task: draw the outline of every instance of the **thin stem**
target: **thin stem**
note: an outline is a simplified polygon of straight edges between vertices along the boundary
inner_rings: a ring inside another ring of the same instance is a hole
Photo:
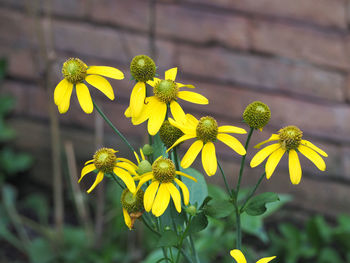
[[[238,206],[236,206],[236,245],[237,249],[241,250],[242,237],[241,224],[240,212]]]
[[[94,109],[95,107],[96,109],[101,116],[107,123],[112,129],[126,144],[132,152],[135,152],[135,150],[129,142],[125,137],[112,123],[108,118],[96,104],[93,100]]]
[[[229,196],[232,197],[232,194],[227,181],[225,174],[221,166],[219,161],[217,161],[218,165],[220,170],[225,184],[226,190]]]
[[[242,156],[240,169],[238,181],[236,191],[236,199],[237,199],[240,188],[243,172],[245,164],[246,157],[246,153],[244,156]],[[249,143],[254,130],[254,128],[250,128],[247,139],[245,145],[245,150],[249,149],[248,148]]]
[[[125,188],[117,179],[115,175],[113,174],[115,173],[112,173],[110,174],[115,182],[124,190]]]
[[[185,236],[186,236],[189,229],[189,226],[191,222],[192,218],[191,215],[188,221],[188,223],[183,233],[180,238],[179,246],[178,247],[178,251],[176,259],[176,261],[174,262],[178,263],[180,258],[180,252],[182,248],[182,246]]]
[[[256,191],[260,185],[262,181],[266,175],[266,172],[264,172],[260,177],[257,183],[252,191],[246,199],[243,205],[240,210],[241,213],[248,202],[254,195]]]
[[[146,221],[143,215],[141,218],[142,221],[149,230],[155,234],[160,237],[162,235],[157,231],[155,230],[148,224],[147,219]]]

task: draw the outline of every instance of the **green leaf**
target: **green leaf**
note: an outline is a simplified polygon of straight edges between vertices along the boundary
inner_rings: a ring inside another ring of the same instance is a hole
[[[158,241],[157,246],[158,247],[167,247],[176,246],[178,243],[178,238],[175,232],[171,230],[167,230],[165,231],[164,231]]]
[[[333,249],[326,247],[320,251],[320,254],[317,261],[319,263],[342,263],[344,262],[341,257],[338,253],[338,252]]]
[[[29,248],[29,252],[30,262],[37,263],[46,263],[51,262],[54,258],[55,252],[54,254],[51,250],[50,243],[46,240],[42,238],[36,238],[32,243],[31,241]]]
[[[166,156],[166,148],[160,138],[159,133],[158,133],[154,136],[153,137],[153,142],[152,146],[154,151],[153,154],[153,159],[155,160],[160,156]]]
[[[195,169],[191,168],[186,168],[188,169],[181,169],[183,172],[197,179],[197,183],[192,180],[182,176],[182,180],[185,184],[189,190],[190,196],[190,204],[194,204],[193,205],[197,204],[197,207],[201,206],[201,205],[205,199],[208,195],[208,189],[206,181],[201,173]]]
[[[205,214],[202,212],[203,213],[199,213],[193,217],[188,227],[188,230],[187,235],[199,232],[206,228],[208,225],[208,220]]]
[[[245,207],[243,211],[252,216],[253,216],[261,215],[267,211],[266,205],[268,203],[275,202],[280,200],[277,194],[272,192],[267,192],[255,196],[250,199]]]
[[[228,216],[233,213],[235,209],[232,203],[226,200],[212,200],[208,202],[208,204],[203,207],[203,210],[205,214],[214,218],[223,218]]]
[[[253,235],[259,238],[262,242],[266,243],[269,241],[268,237],[264,228],[263,220],[262,220],[261,216],[251,216],[244,212],[241,216],[241,223],[242,231],[251,235]]]
[[[7,173],[9,174],[13,174],[24,171],[29,168],[32,163],[33,160],[31,156],[27,154],[21,153],[15,153],[12,149],[8,148],[4,148],[0,153],[0,165],[3,170]]]
[[[331,242],[331,239],[332,231],[325,221],[323,217],[319,216],[315,216],[315,217],[309,220],[306,228],[309,239],[313,246],[317,248],[321,248],[322,246]]]

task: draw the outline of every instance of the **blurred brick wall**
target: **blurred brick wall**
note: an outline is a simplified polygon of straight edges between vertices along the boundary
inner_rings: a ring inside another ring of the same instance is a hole
[[[306,137],[329,153],[327,160],[327,172],[321,173],[310,162],[303,160],[303,180],[299,186],[291,186],[286,162],[281,164],[271,180],[263,183],[263,189],[294,194],[294,207],[314,212],[321,212],[331,215],[350,210],[350,91],[349,82],[350,60],[349,1],[345,0],[179,0],[158,1],[156,7],[156,34],[157,62],[160,74],[172,66],[179,66],[179,79],[183,82],[195,84],[199,92],[210,98],[210,104],[205,106],[183,103],[185,110],[193,112],[197,117],[203,114],[214,115],[221,124],[232,124],[244,127],[240,117],[246,105],[255,100],[260,100],[268,104],[273,112],[271,122],[262,133],[255,133],[252,144],[262,140],[283,126],[292,124],[301,127]],[[144,140],[141,126],[134,127],[123,116],[132,86],[129,80],[128,64],[133,56],[139,54],[150,54],[148,37],[149,5],[147,0],[53,0],[53,44],[58,56],[56,68],[58,82],[61,63],[68,57],[78,56],[88,64],[108,65],[118,67],[127,73],[124,81],[111,81],[117,93],[116,101],[110,102],[97,92],[93,92],[106,112],[122,131],[132,136],[134,145],[140,145]],[[30,11],[35,1],[9,0],[0,0],[0,55],[8,57],[9,63],[9,72],[2,91],[14,94],[18,100],[17,108],[11,121],[19,130],[18,146],[33,153],[37,159],[33,174],[41,180],[50,180],[50,135],[48,113],[48,95],[40,85],[39,40],[34,36],[37,28]],[[74,95],[73,102],[68,113],[59,117],[62,130],[62,138],[73,140],[80,164],[94,152],[94,116],[88,116],[81,112]],[[223,145],[218,151],[229,172],[231,183],[235,182],[240,159]],[[253,183],[264,169],[260,168],[246,169],[245,183]],[[45,14],[47,1],[41,1],[42,11],[39,23],[47,30],[48,26]],[[107,128],[106,146],[120,144]],[[215,183],[221,179],[218,174],[209,180]],[[248,160],[256,152],[252,148]],[[121,146],[125,155],[128,150]]]

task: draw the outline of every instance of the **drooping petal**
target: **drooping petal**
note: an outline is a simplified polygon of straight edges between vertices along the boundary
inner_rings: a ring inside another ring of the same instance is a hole
[[[186,114],[186,124],[187,124],[195,128],[198,124],[199,123],[198,119],[196,119],[193,115],[189,114]]]
[[[272,134],[270,138],[269,139],[264,141],[260,143],[253,147],[256,148],[260,148],[262,145],[271,141],[279,140],[279,135],[275,134]]]
[[[88,87],[83,83],[80,83],[76,84],[76,91],[79,103],[84,112],[88,114],[92,113],[94,107],[92,101],[90,93]]]
[[[132,177],[129,172],[126,171],[120,168],[116,167],[113,170],[113,171],[124,183],[131,193],[135,193],[136,191],[136,186],[134,181]]]
[[[171,125],[179,129],[185,134],[190,134],[196,136],[196,127],[191,124],[187,119],[187,116],[185,120],[186,121],[176,121],[174,120],[175,119],[169,118],[168,119]]]
[[[187,174],[180,171],[176,171],[176,174],[182,176],[183,176],[192,180],[195,182],[197,182],[197,179]]]
[[[78,183],[80,183],[80,182],[85,175],[95,170],[96,168],[94,164],[90,164],[85,166],[84,166],[83,170],[82,168],[80,179],[79,178]]]
[[[117,160],[122,162],[126,162],[133,166],[136,170],[137,169],[137,165],[132,162],[129,160],[125,158],[118,157]]]
[[[236,249],[230,251],[230,255],[235,259],[237,263],[247,263],[246,259],[242,252],[240,250]]]
[[[306,157],[312,162],[313,162],[318,169],[322,171],[325,171],[326,167],[326,165],[324,161],[320,155],[316,152],[310,148],[303,145],[299,145],[298,150]]]
[[[313,144],[309,141],[305,140],[301,140],[301,144],[302,144],[312,149],[321,155],[325,157],[328,157],[328,154],[318,147]]]
[[[159,185],[159,181],[154,181],[148,186],[145,192],[143,202],[144,200],[144,207],[147,212],[149,212],[152,208],[154,202],[155,196],[157,192]]]
[[[64,79],[59,82],[54,91],[54,101],[56,105],[59,105],[61,102],[67,89],[69,85],[73,85],[70,83],[65,79]]]
[[[286,150],[283,149],[283,148],[279,148],[273,152],[268,159],[266,163],[265,169],[266,173],[267,180],[268,179],[269,179],[273,173],[275,169],[282,157]]]
[[[183,158],[182,157],[181,165],[183,168],[187,168],[192,164],[203,147],[203,142],[204,141],[198,140],[194,142],[187,151]]]
[[[239,154],[241,155],[245,155],[246,153],[246,151],[242,144],[241,144],[239,140],[232,136],[227,134],[218,134],[217,136],[217,140],[218,139],[224,143],[235,151]]]
[[[183,110],[179,104],[175,101],[172,101],[170,104],[170,109],[173,116],[175,120],[181,120],[185,119],[185,114]]]
[[[202,161],[203,167],[206,172],[209,175],[207,176],[211,176],[215,174],[217,170],[217,161],[215,147],[213,143],[211,142],[207,142],[204,146],[202,152]]]
[[[245,129],[234,126],[228,125],[223,125],[225,126],[221,126],[218,128],[218,132],[221,133],[232,133],[241,134],[245,134],[247,133]]]
[[[302,176],[302,171],[298,155],[296,151],[292,149],[292,150],[289,151],[289,169],[290,179],[293,185],[294,184],[299,184],[300,181]]]
[[[70,101],[73,89],[73,84],[69,83],[69,85],[68,85],[64,95],[63,96],[59,104],[57,105],[58,107],[59,112],[62,114],[66,113],[68,110],[70,105]]]
[[[182,87],[190,88],[194,89],[196,87],[194,85],[188,84],[184,84],[176,82],[178,88],[184,88]]]
[[[175,147],[182,142],[196,137],[195,135],[190,135],[186,134],[182,136],[166,151],[168,152],[173,148]]]
[[[208,99],[202,95],[195,92],[187,91],[179,91],[178,94],[178,98],[191,102],[196,104],[200,104],[205,105],[209,103]]]
[[[175,81],[177,74],[177,69],[178,71],[177,67],[173,68],[172,68],[166,71],[165,72],[165,80],[170,80]]]
[[[134,166],[126,162],[117,162],[116,166],[117,164],[117,166],[126,170],[131,174],[135,176],[138,176],[138,174],[137,174],[135,169]]]
[[[121,209],[123,210],[123,214],[125,223],[127,227],[131,230],[132,228],[131,219],[129,214],[125,208]]]
[[[134,155],[139,165],[140,162],[140,159],[137,153],[134,151]]]
[[[144,105],[145,100],[146,96],[146,86],[144,82],[137,82],[132,91],[130,97],[130,103],[131,113],[133,117],[135,117],[139,116]]]
[[[154,177],[152,172],[148,172],[150,173],[146,173],[142,175],[137,187],[136,192],[141,188],[143,184],[152,179],[154,178],[152,177]]]
[[[158,101],[156,104],[155,102],[152,109],[152,113],[149,118],[148,123],[148,131],[150,135],[154,136],[159,130],[164,121],[166,114],[167,110],[167,106],[165,103]]]
[[[89,193],[102,181],[104,177],[104,173],[100,171],[99,173],[98,171],[98,173],[95,180],[93,184],[87,191],[87,193]]]
[[[94,161],[94,159],[93,159],[86,161],[84,165],[86,165]]]
[[[159,188],[152,207],[152,213],[157,217],[161,216],[165,211],[167,208],[170,201],[170,194],[167,187],[166,188],[166,184],[160,184]]]
[[[277,257],[275,256],[271,256],[273,257],[269,257],[263,258],[257,261],[256,263],[267,263],[271,261]]]
[[[182,191],[184,200],[184,204],[187,205],[188,205],[189,201],[189,191],[187,187],[183,182],[176,178],[173,180],[178,184]]]
[[[281,147],[279,143],[275,143],[275,144],[270,145],[264,148],[257,153],[252,159],[250,163],[250,166],[253,168],[257,166],[263,162],[268,156],[276,150]]]
[[[106,66],[90,66],[87,70],[87,74],[95,74],[100,75],[111,78],[119,80],[124,79],[124,75],[123,72],[118,69],[112,67]]]
[[[134,115],[133,117],[130,109],[130,114],[132,117],[132,121],[133,125],[138,125],[144,122],[149,118],[152,113],[152,105],[153,105],[151,101],[148,101],[148,99],[146,99],[146,103],[148,103],[149,104],[144,104],[142,109],[139,115],[135,117]]]
[[[168,189],[169,192],[172,198],[176,209],[178,213],[181,213],[181,196],[178,189],[175,187],[173,183],[167,183],[165,184]]]
[[[146,82],[148,84],[153,87],[155,87],[157,83],[158,84],[161,80],[158,78],[153,78],[153,80],[150,80]]]
[[[114,92],[112,87],[111,85],[105,78],[98,75],[88,75],[85,79],[87,82],[99,90],[104,94],[111,100],[114,100],[115,98]]]

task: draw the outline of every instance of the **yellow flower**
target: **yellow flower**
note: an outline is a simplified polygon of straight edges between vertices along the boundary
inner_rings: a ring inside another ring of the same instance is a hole
[[[161,216],[164,213],[168,206],[170,201],[170,197],[172,198],[176,209],[180,214],[181,210],[181,196],[179,191],[174,184],[174,181],[182,190],[184,202],[186,206],[189,202],[189,191],[187,187],[183,182],[176,178],[176,175],[180,175],[188,178],[194,181],[198,181],[196,179],[180,171],[176,171],[174,163],[170,159],[166,159],[160,156],[152,165],[152,171],[144,174],[134,180],[140,180],[138,185],[137,190],[141,188],[142,185],[151,180],[152,180],[151,184],[147,188],[144,195],[144,207],[147,212],[151,212],[157,217]]]
[[[243,129],[238,127],[227,125],[218,127],[218,125],[215,119],[209,116],[203,117],[198,121],[195,117],[188,113],[183,120],[174,120],[169,118],[170,123],[181,130],[185,134],[177,140],[168,151],[182,142],[193,138],[197,139],[188,150],[182,159],[181,164],[182,168],[188,168],[194,161],[201,150],[202,150],[202,162],[205,172],[210,176],[214,175],[217,170],[217,163],[216,152],[214,144],[218,139],[241,155],[245,155],[246,151],[242,144],[234,137],[226,133],[231,133],[244,134],[247,132]]]
[[[245,257],[241,251],[237,249],[235,249],[230,251],[230,255],[234,258],[237,263],[247,263],[247,261]],[[271,256],[273,257],[269,257],[263,258],[257,261],[256,263],[267,263],[276,258],[276,256]]]
[[[170,110],[174,118],[179,119],[184,118],[185,114],[178,102],[177,99],[181,99],[198,104],[208,104],[208,99],[197,93],[189,91],[180,91],[180,89],[184,87],[191,88],[195,87],[192,85],[186,85],[176,82],[175,81],[177,73],[177,68],[173,68],[165,71],[165,79],[163,80],[156,78],[147,82],[153,89],[154,96],[148,97],[146,98],[141,112],[139,116],[133,117],[130,105],[125,112],[125,117],[132,117],[132,121],[135,126],[148,120],[148,131],[150,135],[154,135],[158,132],[166,117],[168,104],[170,106]]]
[[[76,89],[76,92],[79,103],[84,112],[90,114],[93,110],[93,105],[89,89],[83,82],[84,80],[105,94],[109,99],[114,100],[114,92],[110,84],[103,76],[120,80],[124,78],[124,74],[116,68],[104,66],[87,66],[84,62],[77,58],[70,58],[63,64],[62,71],[64,79],[57,84],[54,93],[54,101],[57,106],[60,113],[62,114],[67,112],[69,108],[71,95],[74,88]]]
[[[289,157],[289,173],[292,184],[299,184],[302,176],[302,171],[297,151],[302,154],[315,164],[317,168],[323,171],[326,169],[326,164],[320,155],[327,157],[329,156],[322,150],[310,142],[302,139],[303,132],[296,126],[288,126],[279,130],[278,134],[274,134],[267,140],[262,142],[255,146],[255,148],[260,148],[264,144],[273,141],[278,141],[278,142],[268,146],[258,152],[253,158],[250,163],[251,167],[255,167],[260,164],[268,157],[265,167],[267,180],[271,177],[275,169],[285,152],[287,152]]]
[[[100,148],[95,154],[92,160],[87,161],[84,167],[81,172],[81,176],[78,182],[82,180],[85,175],[95,170],[99,171],[93,184],[87,191],[89,194],[103,179],[105,174],[113,173],[117,176],[123,181],[130,192],[135,193],[136,187],[134,180],[132,176],[133,175],[137,176],[136,170],[137,166],[133,163],[127,159],[123,158],[117,158],[115,154],[118,151],[108,148]]]

